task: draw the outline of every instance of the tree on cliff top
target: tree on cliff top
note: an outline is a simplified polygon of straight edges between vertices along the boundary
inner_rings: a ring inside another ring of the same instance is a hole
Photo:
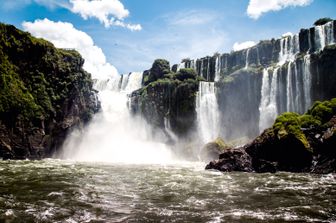
[[[315,21],[314,24],[315,26],[322,25],[323,25],[331,21],[332,21],[332,19],[328,17],[323,17],[325,18],[321,18]]]

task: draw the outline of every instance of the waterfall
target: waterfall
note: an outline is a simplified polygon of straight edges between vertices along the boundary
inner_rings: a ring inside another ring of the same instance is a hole
[[[304,99],[304,110],[306,111],[311,105],[312,104],[311,99],[311,82],[312,78],[310,68],[310,54],[308,54],[304,56],[303,67],[303,81]]]
[[[270,77],[270,73],[268,69],[264,69],[263,72],[262,84],[261,95],[261,102],[259,108],[260,115],[259,126],[259,130],[260,132],[269,127],[273,124],[275,118],[278,113],[277,110],[277,103],[276,103],[278,88],[278,79],[277,81],[279,67],[276,67],[273,71],[271,79]]]
[[[293,106],[293,111],[300,113],[302,113],[300,104],[301,94],[300,83],[302,83],[299,78],[299,75],[297,67],[296,62],[293,62],[294,70],[294,83],[295,83],[293,91],[296,93],[292,95],[294,95],[293,98],[293,102],[294,108]]]
[[[169,118],[165,117],[164,118],[164,126],[166,134],[168,134],[169,138],[170,138],[169,140],[175,143],[178,142],[178,137],[172,130]]]
[[[324,27],[322,26],[316,26],[315,29],[315,40],[314,38],[316,49],[321,50],[325,47],[326,43],[325,40],[325,36]]]
[[[122,90],[126,90],[125,89],[127,85],[130,74],[125,74],[121,76],[121,85],[120,89]]]
[[[246,60],[245,65],[245,69],[247,69],[249,65],[249,60],[248,62],[249,58],[249,54],[250,48],[248,48],[246,52],[246,58],[245,62]]]
[[[210,75],[209,77],[210,71],[210,59],[207,59],[207,71],[206,80],[209,81],[210,79]]]
[[[293,91],[292,83],[293,83],[292,79],[292,75],[291,66],[292,62],[288,62],[287,75],[286,92],[287,109],[285,110],[289,111],[293,111]]]
[[[203,70],[203,59],[201,59],[200,70],[200,76],[204,77]]]
[[[278,64],[281,65],[285,64],[288,61],[294,61],[295,59],[296,54],[298,53],[300,48],[299,45],[299,39],[298,35],[294,35],[292,36],[286,36],[280,39],[280,45],[279,60]]]
[[[327,46],[335,43],[334,32],[334,23],[332,22],[325,23],[327,24],[316,26],[314,28],[314,37],[315,47],[317,51],[323,50],[325,46]]]
[[[199,84],[199,90],[196,99],[198,128],[202,142],[204,143],[208,142],[217,138],[219,133],[219,128],[218,124],[219,118],[219,113],[217,100],[215,86],[214,82],[205,82],[201,81]]]
[[[177,70],[178,72],[181,68],[182,69],[186,68],[185,63],[186,62],[180,62],[182,63],[178,64]]]
[[[216,58],[215,69],[215,77],[214,81],[216,82],[219,81],[220,77],[221,69],[221,57],[219,54]]]
[[[108,77],[101,80],[97,80],[94,87],[99,90],[99,97],[102,107],[102,111],[94,116],[89,125],[83,130],[74,130],[67,139],[63,147],[63,153],[61,157],[83,161],[97,161],[121,163],[164,163],[171,162],[173,158],[172,152],[166,145],[160,142],[168,140],[163,138],[164,134],[161,135],[157,134],[153,136],[153,132],[148,124],[139,117],[131,115],[127,105],[128,99],[128,94],[141,87],[142,76],[142,72],[135,72],[121,76],[117,75]]]
[[[128,78],[128,82],[126,86],[123,90],[125,90],[126,93],[131,93],[131,92],[140,88],[141,88],[142,79],[143,75],[143,72],[133,72],[131,73],[130,73]]]

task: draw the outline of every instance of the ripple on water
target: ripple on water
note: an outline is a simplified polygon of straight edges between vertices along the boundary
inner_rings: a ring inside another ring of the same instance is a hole
[[[273,222],[293,221],[304,222],[331,222],[336,220],[336,174],[322,175],[281,173],[273,174],[235,173],[222,173],[215,171],[205,171],[203,163],[181,163],[166,165],[128,165],[101,163],[83,163],[48,159],[41,161],[0,161],[1,174],[0,179],[0,221],[24,219],[31,222],[41,221],[46,222],[140,222],[146,221],[155,222]]]

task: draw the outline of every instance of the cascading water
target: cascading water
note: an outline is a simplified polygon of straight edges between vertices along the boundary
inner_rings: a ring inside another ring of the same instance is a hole
[[[281,65],[282,65],[288,61],[294,61],[295,57],[295,56],[299,51],[299,40],[298,35],[294,35],[292,36],[286,36],[280,39],[280,47],[279,60],[278,64]]]
[[[311,82],[312,78],[310,68],[310,54],[308,54],[304,56],[303,67],[303,81],[304,99],[305,103],[304,104],[304,111],[306,111],[311,105]]]
[[[249,65],[249,53],[250,49],[249,47],[246,51],[246,58],[245,62],[246,60],[245,65],[245,69],[247,69]]]
[[[221,57],[219,54],[216,58],[215,71],[215,77],[214,81],[216,82],[219,81],[220,77],[221,69]]]
[[[327,24],[316,26],[314,28],[314,39],[316,51],[323,50],[325,46],[327,46],[335,43],[334,32],[334,23],[332,22],[325,23]]]
[[[293,88],[292,83],[293,85],[292,76],[292,67],[291,69],[292,62],[288,62],[287,78],[286,89],[286,93],[287,109],[285,110],[290,111],[294,111],[293,106],[294,105],[293,100]]]
[[[197,114],[198,128],[202,142],[204,143],[208,142],[217,138],[219,133],[219,125],[218,127],[219,115],[218,104],[216,95],[215,86],[215,82],[208,82],[201,81],[199,84],[199,91],[197,94],[196,102],[197,110]]]
[[[97,81],[95,86],[99,92],[99,96],[102,107],[102,111],[94,116],[90,124],[82,131],[76,130],[71,133],[64,145],[62,157],[78,160],[87,161],[98,161],[122,163],[167,163],[173,161],[173,156],[171,150],[164,144],[159,142],[166,141],[161,138],[157,140],[144,120],[139,117],[132,116],[127,107],[128,98],[127,94],[141,87],[142,73],[133,72],[127,75],[123,75],[121,81],[121,76],[115,76],[102,80]],[[102,81],[106,84],[100,84]],[[122,85],[119,86],[120,80]]]
[[[277,114],[277,106],[276,102],[278,83],[277,85],[277,80],[279,67],[276,67],[273,72],[272,77],[271,79],[270,77],[271,75],[268,69],[264,69],[263,72],[262,84],[261,95],[261,103],[259,108],[260,114],[259,130],[260,132],[271,125],[274,121],[275,118]]]
[[[181,69],[186,68],[185,63],[186,62],[180,62],[182,63],[178,64],[177,71],[179,71]]]

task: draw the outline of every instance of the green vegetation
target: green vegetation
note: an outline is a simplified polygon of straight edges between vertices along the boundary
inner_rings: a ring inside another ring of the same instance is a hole
[[[29,33],[24,32],[17,29],[13,26],[0,23],[0,119],[13,126],[18,118],[33,122],[44,119],[61,119],[63,111],[62,107],[71,94],[75,90],[84,94],[91,92],[92,86],[92,82],[90,74],[81,69],[84,62],[79,53],[73,50],[56,49],[51,43],[45,40],[32,37]],[[91,113],[83,111],[83,115]]]
[[[294,137],[301,141],[304,146],[308,149],[310,147],[306,137],[301,129],[300,117],[301,116],[296,113],[290,112],[286,112],[279,116],[278,117],[275,122],[273,126],[273,130],[279,139],[286,137],[289,135],[296,136]]]
[[[325,23],[332,21],[332,19],[328,17],[324,17],[326,18],[321,18],[315,21],[314,24],[315,26],[327,24]]]
[[[181,69],[177,72],[175,76],[177,79],[182,81],[188,79],[196,79],[197,74],[196,73],[194,69],[188,68],[184,68],[186,69]]]
[[[336,98],[334,98],[329,101],[320,102],[320,101],[315,102],[313,106],[303,115],[300,116],[299,114],[291,112],[287,112],[282,114],[278,116],[272,128],[273,132],[279,138],[285,137],[290,134],[294,136],[301,141],[306,148],[309,148],[309,144],[306,137],[303,132],[303,129],[312,128],[317,128],[327,123],[336,113]]]
[[[336,98],[334,98],[329,101],[319,102],[321,101],[316,101],[312,107],[308,110],[307,114],[313,116],[314,119],[322,124],[324,124],[330,120],[336,113]]]
[[[152,67],[149,72],[144,78],[144,85],[146,85],[157,80],[166,77],[164,76],[170,73],[170,66],[168,61],[163,59],[156,59],[153,64]]]

